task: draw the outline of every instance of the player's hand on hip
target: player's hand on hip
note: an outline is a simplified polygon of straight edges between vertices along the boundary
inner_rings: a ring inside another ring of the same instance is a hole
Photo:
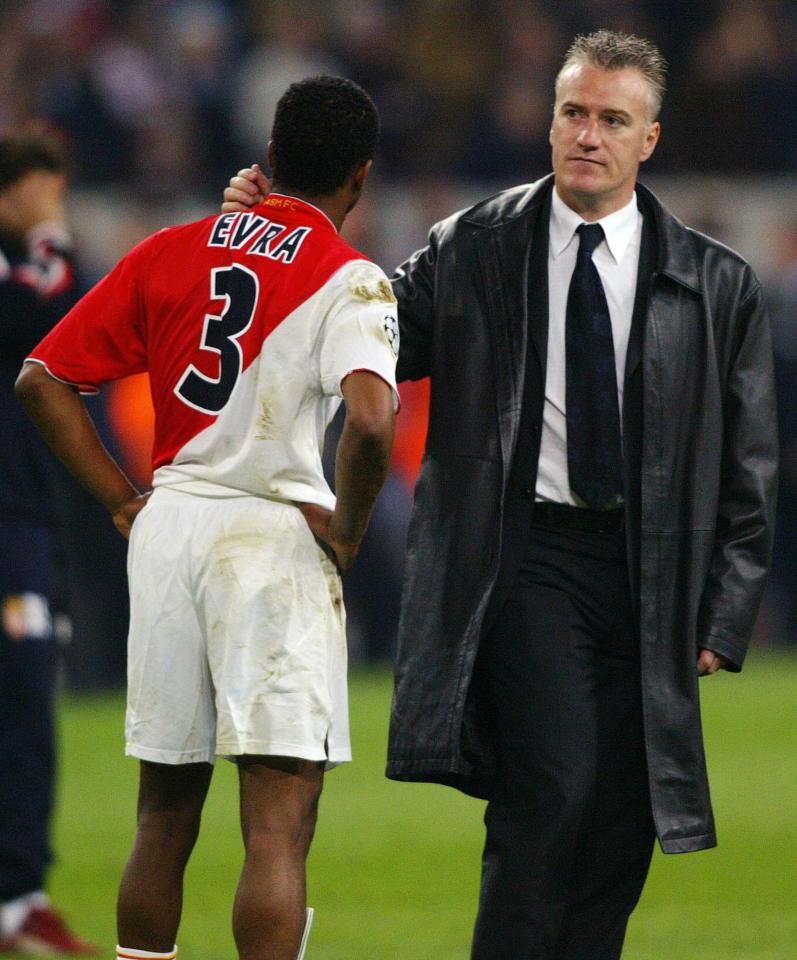
[[[345,576],[351,569],[356,559],[359,550],[360,544],[349,544],[337,539],[330,532],[330,538],[327,542],[333,553],[336,565],[341,576]]]
[[[341,575],[345,575],[351,568],[359,550],[359,544],[347,544],[335,533],[334,515],[331,511],[319,505],[311,503],[298,503],[297,505],[317,540],[336,565]]]
[[[699,676],[710,675],[715,673],[723,667],[726,662],[723,658],[712,651],[704,648],[700,648],[697,663],[697,671]]]
[[[142,495],[138,495],[120,505],[112,515],[113,522],[119,532],[128,540],[134,522],[137,516],[146,504],[151,496],[152,490]]]
[[[239,170],[238,174],[232,177],[224,191],[224,201],[221,208],[222,212],[227,213],[245,211],[264,200],[270,192],[271,184],[257,163],[249,167]]]

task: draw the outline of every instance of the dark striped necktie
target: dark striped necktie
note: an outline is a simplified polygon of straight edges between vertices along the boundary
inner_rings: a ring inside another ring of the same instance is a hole
[[[569,288],[566,312],[566,406],[569,483],[571,491],[593,509],[607,509],[621,505],[623,488],[622,449],[614,348],[610,316],[603,285],[592,259],[593,252],[604,238],[603,228],[598,224],[582,224],[578,228],[580,243],[575,267]]]

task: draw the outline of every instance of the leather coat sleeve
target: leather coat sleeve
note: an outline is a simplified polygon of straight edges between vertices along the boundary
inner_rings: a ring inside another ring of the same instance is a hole
[[[397,269],[392,281],[393,289],[398,301],[398,315],[400,331],[400,343],[396,374],[399,381],[422,379],[430,374],[432,346],[432,335],[438,248],[436,234],[433,227],[427,246],[417,251]]]
[[[736,338],[732,360],[725,383],[723,404],[724,432],[720,494],[713,557],[701,604],[698,623],[698,646],[711,650],[728,660],[727,669],[737,672],[742,666],[764,588],[770,562],[777,476],[777,432],[773,364],[768,319],[760,285],[753,276],[753,285],[739,306],[735,324]]]

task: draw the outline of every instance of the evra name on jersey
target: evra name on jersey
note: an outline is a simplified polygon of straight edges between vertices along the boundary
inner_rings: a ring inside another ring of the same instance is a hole
[[[241,250],[248,255],[264,256],[274,260],[281,260],[287,264],[292,263],[307,235],[311,233],[312,228],[304,226],[296,227],[285,235],[286,227],[257,214],[247,212],[222,214],[218,217],[211,233],[208,246]]]

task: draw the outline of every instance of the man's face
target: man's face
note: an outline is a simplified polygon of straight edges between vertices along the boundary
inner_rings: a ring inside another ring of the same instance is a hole
[[[4,188],[0,193],[0,228],[11,234],[22,238],[34,227],[40,223],[52,220],[61,222],[65,219],[64,204],[67,182],[65,174],[44,170],[32,170]]]
[[[589,65],[577,65],[570,68],[561,76],[550,134],[556,188],[562,201],[586,218],[599,219],[630,202],[640,164],[652,154],[659,137],[660,124],[648,122],[649,85],[641,72],[634,68],[609,70]]]

